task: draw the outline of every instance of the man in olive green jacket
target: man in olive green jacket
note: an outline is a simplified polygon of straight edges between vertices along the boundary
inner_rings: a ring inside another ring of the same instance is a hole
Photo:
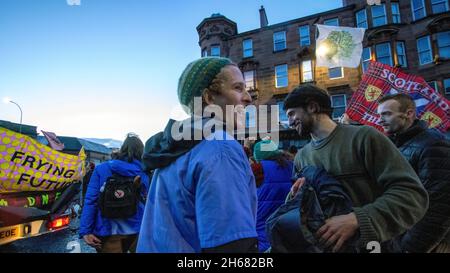
[[[317,235],[322,243],[327,247],[333,246],[333,251],[338,251],[347,240],[357,235],[359,247],[365,249],[370,241],[384,242],[403,232],[419,221],[425,213],[428,207],[428,196],[419,179],[410,165],[388,138],[372,127],[337,124],[331,119],[332,110],[329,96],[327,92],[311,84],[306,84],[298,87],[291,92],[284,101],[284,105],[291,127],[295,128],[300,135],[310,135],[313,140],[300,150],[295,158],[295,169],[299,170],[303,167],[310,165],[324,168],[331,175],[340,181],[353,202],[353,213],[332,217],[318,230]],[[298,179],[291,191],[296,192],[305,179]]]

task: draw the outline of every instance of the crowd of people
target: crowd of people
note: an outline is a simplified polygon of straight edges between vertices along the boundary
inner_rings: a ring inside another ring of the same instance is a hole
[[[80,237],[99,252],[142,252],[146,253],[215,252],[274,252],[293,249],[298,252],[365,252],[369,242],[380,242],[383,252],[450,252],[450,142],[440,133],[427,127],[425,122],[417,119],[414,102],[407,94],[388,95],[380,99],[378,110],[385,135],[372,127],[354,124],[348,120],[337,124],[331,117],[332,110],[329,93],[313,84],[303,84],[293,89],[285,99],[283,107],[291,127],[301,136],[308,136],[312,140],[302,148],[290,147],[288,151],[279,150],[276,142],[268,138],[238,142],[232,132],[216,125],[231,125],[234,130],[239,123],[239,111],[224,115],[199,116],[193,99],[201,97],[202,107],[214,106],[225,113],[228,106],[246,106],[252,104],[252,98],[245,88],[245,82],[239,68],[227,58],[215,57],[204,57],[189,64],[182,73],[178,86],[178,97],[191,116],[188,122],[169,120],[165,130],[151,137],[145,144],[135,135],[128,135],[116,158],[94,167],[85,194],[81,218]],[[179,139],[179,131],[203,136],[199,139]]]

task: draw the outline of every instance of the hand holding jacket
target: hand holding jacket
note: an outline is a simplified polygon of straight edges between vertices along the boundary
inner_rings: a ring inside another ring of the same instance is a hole
[[[346,241],[355,235],[359,227],[359,225],[355,213],[351,213],[332,217],[326,220],[326,222],[316,233],[317,237],[320,237],[319,242],[327,248],[334,245],[332,252],[338,252]]]

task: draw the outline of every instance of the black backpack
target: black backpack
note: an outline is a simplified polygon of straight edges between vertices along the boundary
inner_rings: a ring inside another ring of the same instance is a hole
[[[121,176],[115,173],[110,177],[108,178],[104,185],[104,190],[100,193],[99,204],[99,208],[102,216],[106,218],[117,219],[123,219],[131,217],[135,215],[137,211],[139,201],[145,202],[140,194],[141,190],[141,183],[134,183],[134,177],[129,177]]]

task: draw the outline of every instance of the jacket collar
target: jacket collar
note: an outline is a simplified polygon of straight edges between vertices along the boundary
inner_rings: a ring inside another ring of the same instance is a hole
[[[427,130],[428,129],[427,124],[426,122],[422,120],[416,119],[410,128],[408,128],[405,132],[397,134],[392,134],[394,135],[389,136],[394,143],[398,147],[402,146],[405,143],[419,134]]]

